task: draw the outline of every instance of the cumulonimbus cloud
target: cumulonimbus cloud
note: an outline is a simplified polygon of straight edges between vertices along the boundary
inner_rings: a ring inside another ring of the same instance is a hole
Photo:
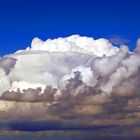
[[[139,96],[140,76],[140,44],[138,39],[137,48],[131,53],[126,45],[118,47],[113,46],[108,40],[102,38],[96,40],[90,37],[82,37],[78,35],[74,35],[69,37],[43,41],[37,38],[33,39],[31,46],[24,50],[20,50],[12,54],[0,58],[0,93],[1,103],[4,99],[8,104],[10,101],[15,102],[7,109],[2,109],[6,111],[2,114],[8,115],[10,111],[17,112],[10,118],[16,118],[19,114],[19,112],[15,111],[20,101],[22,105],[25,101],[28,107],[24,107],[25,111],[21,110],[25,113],[23,116],[28,118],[33,117],[29,112],[29,110],[33,110],[40,116],[40,120],[51,118],[52,115],[56,119],[62,119],[70,120],[74,118],[79,120],[88,117],[93,124],[105,124],[105,122],[113,124],[115,118],[119,122],[124,119],[123,123],[126,124],[126,120],[132,118],[130,122],[135,123],[140,122],[136,120],[140,117],[139,109],[140,101],[139,103],[140,94]],[[34,108],[38,103],[40,111],[36,111]],[[116,112],[116,118],[111,116]],[[47,104],[45,109],[42,104]],[[39,115],[41,112],[44,117]],[[86,118],[84,123],[87,123]]]

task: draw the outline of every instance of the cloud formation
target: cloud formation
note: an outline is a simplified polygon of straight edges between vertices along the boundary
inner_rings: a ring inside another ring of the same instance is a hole
[[[122,124],[127,125],[138,124],[140,117],[140,97],[139,93],[140,77],[140,41],[138,40],[136,49],[132,52],[130,52],[127,46],[120,46],[119,48],[114,46],[107,40],[102,38],[95,40],[90,37],[82,37],[78,35],[74,35],[69,37],[43,41],[37,38],[33,39],[31,46],[24,50],[20,50],[13,54],[7,55],[1,58],[0,59],[0,104],[2,104],[0,111],[0,121],[4,121],[10,116],[10,121],[18,119],[40,121],[58,121],[72,124],[73,125],[110,125]]]
[[[110,36],[109,39],[110,42],[115,45],[119,45],[126,44],[130,43],[130,40],[122,37],[123,36],[116,35],[112,35],[114,36]]]

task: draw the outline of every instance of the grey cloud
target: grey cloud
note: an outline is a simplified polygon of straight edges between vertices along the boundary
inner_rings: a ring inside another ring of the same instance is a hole
[[[121,45],[130,43],[130,40],[121,36],[117,35],[113,36],[110,36],[109,39],[110,42],[115,45]]]
[[[5,57],[0,57],[0,68],[3,68],[8,76],[9,72],[10,74],[11,69],[15,66],[16,62],[16,59],[15,58]]]

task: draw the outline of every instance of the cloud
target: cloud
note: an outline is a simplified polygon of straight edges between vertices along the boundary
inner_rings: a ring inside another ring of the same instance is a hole
[[[12,58],[5,57],[3,58],[0,57],[0,97],[2,93],[10,88],[10,81],[8,77],[9,74],[11,70],[14,66],[16,62],[16,59]]]
[[[132,125],[139,124],[140,117],[139,112],[140,97],[139,93],[140,77],[140,44],[138,40],[136,49],[132,52],[130,52],[127,46],[120,46],[119,48],[114,46],[106,39],[98,39],[96,40],[90,37],[82,37],[78,35],[72,35],[74,36],[43,41],[37,38],[33,39],[31,46],[24,50],[20,50],[12,54],[0,58],[0,102],[2,105],[0,109],[0,122],[5,122],[9,116],[10,117],[9,121],[11,122],[16,120],[50,121],[57,121],[63,124],[70,124],[79,126],[84,125],[82,126],[107,125],[115,125],[119,124],[126,125]]]
[[[120,45],[127,44],[131,41],[130,40],[122,37],[123,36],[116,35],[114,36],[110,36],[109,39],[110,42],[115,45]]]
[[[17,51],[17,53],[23,53],[23,51],[27,51],[28,52],[29,50],[38,51],[58,52],[76,52],[81,54],[81,53],[85,54],[89,54],[98,56],[102,56],[105,55],[110,56],[114,54],[120,50],[118,48],[113,46],[108,40],[103,38],[95,40],[91,37],[86,37],[84,36],[82,37],[78,35],[72,35],[72,36],[64,38],[60,38],[54,39],[53,40],[49,39],[45,41],[43,41],[37,37],[33,39],[31,44],[31,48],[29,47],[24,50]]]

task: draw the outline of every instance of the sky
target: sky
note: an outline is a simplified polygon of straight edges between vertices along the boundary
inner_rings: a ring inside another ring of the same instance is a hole
[[[74,34],[78,34],[84,36],[90,36],[96,39],[99,38],[106,38],[119,45],[123,43],[129,45],[130,50],[134,50],[137,38],[139,38],[140,30],[139,26],[140,24],[140,8],[139,10],[140,0],[19,0],[1,0],[0,3],[0,56],[12,53],[19,49],[23,49],[30,45],[31,41],[34,37],[38,37],[44,40],[49,38],[66,37]]]

